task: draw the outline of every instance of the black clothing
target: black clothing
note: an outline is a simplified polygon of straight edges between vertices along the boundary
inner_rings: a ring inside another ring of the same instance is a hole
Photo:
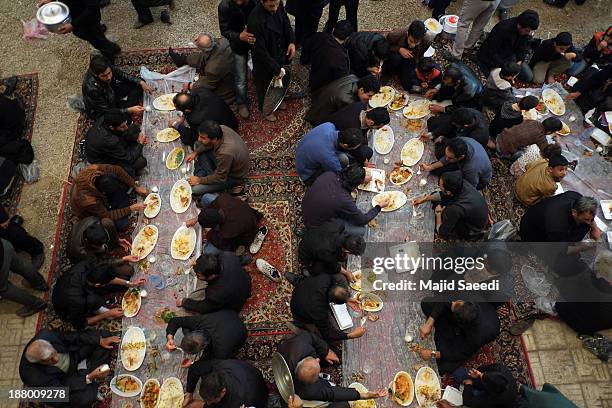
[[[478,61],[490,69],[502,67],[505,62],[511,62],[524,61],[528,50],[528,44],[530,39],[530,35],[520,35],[517,27],[518,21],[518,16],[501,21],[495,25],[481,46],[477,54]]]
[[[551,62],[564,57],[562,54],[556,52],[555,47],[555,38],[542,41],[536,49],[529,63],[529,64],[532,69],[537,63],[542,62]],[[564,53],[577,53],[576,49],[571,45]],[[576,61],[579,59],[577,56]]]
[[[328,294],[330,287],[336,284],[345,284],[343,280],[337,275],[322,274],[321,275],[309,277],[301,281],[293,290],[290,306],[295,322],[299,325],[314,325],[318,331],[320,336],[328,343],[348,339],[348,335],[332,325],[331,319],[334,319],[331,315],[330,302]]]
[[[452,114],[447,114],[436,117],[437,120],[433,121],[428,120],[428,128],[434,137],[441,136],[445,136],[448,140],[457,137],[469,137],[479,142],[485,149],[489,140],[489,132],[488,123],[483,113],[477,110],[469,108],[458,108],[468,111],[474,124],[468,128],[459,127],[459,128],[452,124]],[[448,119],[443,121],[441,119]]]
[[[14,163],[30,164],[34,158],[34,154],[31,143],[22,136],[25,128],[25,111],[18,99],[11,99],[4,95],[0,95],[0,155]]]
[[[0,238],[9,241],[17,251],[22,251],[27,253],[32,257],[36,256],[44,252],[44,245],[39,240],[32,236],[20,225],[15,224],[14,222],[10,221],[5,229],[0,226]],[[4,207],[0,205],[0,219],[9,219],[8,215]]]
[[[102,364],[110,363],[110,351],[101,347],[99,343],[102,337],[108,337],[110,333],[91,330],[76,332],[58,332],[42,328],[26,346],[20,360],[19,371],[22,382],[29,387],[69,387],[70,403],[54,403],[48,405],[62,407],[90,408],[98,402],[97,397],[98,383],[86,384],[86,375]],[[34,340],[47,340],[59,354],[69,354],[70,363],[66,373],[57,367],[30,362],[26,359],[25,351]],[[84,358],[87,362],[87,369],[78,371],[77,366]]]
[[[39,298],[34,296],[27,291],[13,284],[9,279],[9,275],[11,272],[24,278],[31,286],[40,290],[47,290],[48,286],[42,276],[31,263],[25,261],[18,255],[10,242],[0,239],[0,298],[12,301],[20,304],[31,310],[40,310],[46,303]]]
[[[328,381],[320,378],[313,384],[304,384],[297,380],[296,369],[298,363],[306,357],[314,357],[324,361],[329,349],[326,343],[313,333],[304,332],[281,342],[278,346],[277,350],[284,358],[289,368],[293,379],[295,390],[295,394],[300,396],[304,400],[329,402],[334,401],[352,401],[360,399],[360,394],[354,388],[350,388],[337,386],[331,386]]]
[[[358,14],[359,0],[330,0],[329,4],[328,15],[328,19],[325,25],[325,32],[332,33],[335,26],[338,21],[340,8],[343,4],[345,9],[346,20],[350,22],[353,29],[356,33],[358,30]]]
[[[508,388],[502,393],[495,393],[491,392],[481,379],[477,379],[473,380],[473,385],[465,385],[463,392],[463,404],[468,407],[473,408],[511,408],[515,406],[514,403],[518,396],[518,390],[517,383],[508,367],[502,364],[496,363],[495,364],[483,365],[476,369],[484,374],[494,372],[502,375],[508,381]]]
[[[212,408],[237,408],[243,405],[248,407],[265,408],[268,397],[268,391],[262,373],[250,363],[243,361],[230,359],[228,360],[200,360],[192,365],[189,369],[185,389],[189,393],[193,393],[200,378],[202,378],[213,372],[218,372],[222,379],[226,393],[223,399],[218,404],[206,405]]]
[[[482,84],[472,69],[462,63],[453,63],[449,66],[457,69],[462,72],[462,77],[459,83],[452,87],[442,85],[439,91],[434,97],[434,101],[442,101],[450,99],[453,103],[445,108],[445,113],[450,113],[455,109],[461,107],[468,107],[480,110],[480,98],[484,89]]]
[[[241,41],[239,37],[244,28],[247,24],[248,17],[255,6],[257,0],[249,0],[241,6],[237,5],[234,0],[222,0],[218,6],[218,16],[221,35],[227,39],[230,43],[231,48],[233,52],[239,55],[244,55],[248,53],[250,46],[247,42]]]
[[[14,180],[17,175],[17,164],[11,160],[4,157],[0,156],[0,197],[6,194],[12,185]]]
[[[437,350],[440,354],[437,364],[440,374],[450,374],[464,362],[474,355],[481,347],[494,340],[500,334],[500,323],[495,309],[490,303],[478,303],[479,314],[477,320],[468,328],[461,328],[455,321],[451,307],[451,303],[429,298],[422,301],[421,305],[424,315],[433,318],[435,331],[434,338]]]
[[[386,38],[379,33],[368,31],[356,32],[350,35],[345,41],[344,46],[347,49],[350,62],[350,68],[351,72],[359,77],[362,77],[369,74],[368,68],[372,62],[373,52],[373,47],[376,42],[387,42]]]
[[[304,43],[300,59],[301,63],[310,65],[309,84],[310,91],[314,92],[326,85],[338,79],[350,74],[350,66],[349,57],[346,48],[335,39],[331,34],[325,32],[321,32],[313,35],[309,40]]]
[[[490,137],[494,139],[506,128],[510,128],[523,122],[523,118],[522,111],[513,109],[512,106],[516,101],[505,101],[502,105],[498,113],[497,111],[494,118],[491,122],[489,126],[489,131]]]
[[[73,34],[79,38],[89,42],[93,47],[97,49],[108,59],[112,61],[121,50],[117,44],[110,41],[106,38],[101,22],[101,15],[100,11],[99,0],[67,0],[63,2],[69,7],[71,19],[71,23],[74,27]]]
[[[222,252],[219,254],[220,270],[216,278],[208,282],[208,285],[205,290],[205,299],[200,301],[187,298],[183,300],[183,307],[188,310],[202,314],[210,313],[224,309],[230,309],[239,313],[247,299],[251,296],[251,279],[249,275],[242,267],[239,258],[234,254],[230,252]]]
[[[364,134],[364,141],[367,145],[367,138],[366,136],[368,129],[362,129],[361,119],[360,118],[361,112],[365,111],[369,109],[368,104],[364,102],[358,101],[346,106],[329,116],[328,121],[334,124],[337,130],[340,131],[352,128],[361,129]]]
[[[583,114],[594,108],[601,112],[612,110],[612,85],[609,84],[610,78],[612,78],[612,64],[604,67],[600,70],[579,80],[572,88],[572,92],[580,91],[581,95],[575,100]]]
[[[359,100],[357,95],[359,78],[352,74],[350,74],[334,81],[321,88],[311,96],[312,102],[310,107],[304,119],[314,127],[329,120],[332,114],[349,104]]]
[[[345,229],[344,223],[339,220],[331,220],[317,227],[307,228],[298,247],[298,261],[313,275],[318,275],[323,273],[330,274],[335,274],[340,273],[341,267],[341,263],[345,262],[346,258],[343,253],[341,243],[345,235],[344,231]]]
[[[181,317],[175,317],[170,320],[166,329],[166,335],[175,335],[179,328],[183,330],[183,336],[190,332],[201,332],[210,342],[206,348],[206,354],[207,358],[216,359],[224,359],[231,358],[234,353],[245,343],[247,336],[247,332],[246,327],[236,312],[231,310],[219,310],[221,311],[200,315]]]
[[[139,84],[140,79],[127,74],[118,68],[112,67],[112,78],[110,82],[100,81],[89,69],[85,74],[82,85],[82,93],[87,115],[94,120],[100,117],[108,111],[117,110],[123,113],[127,114],[127,108],[136,105],[142,98],[142,89]]]
[[[488,219],[488,209],[486,201],[480,192],[468,182],[464,180],[462,190],[458,195],[443,199],[441,203],[445,208],[442,213],[442,223],[438,230],[439,234],[446,237],[451,236],[457,236],[463,239],[470,240],[477,239],[481,237],[486,227]]]
[[[132,4],[138,15],[138,21],[146,24],[151,23],[154,21],[152,13],[150,9],[152,7],[159,7],[166,6],[170,4],[170,0],[131,0]]]
[[[301,45],[306,43],[317,31],[320,19],[322,15],[323,9],[327,2],[323,0],[310,0],[306,1],[300,0],[287,0],[286,8],[288,13],[294,15],[295,19],[295,29],[296,45]]]

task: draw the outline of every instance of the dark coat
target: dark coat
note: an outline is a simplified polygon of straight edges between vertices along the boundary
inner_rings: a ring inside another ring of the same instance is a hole
[[[551,62],[564,57],[564,56],[556,52],[555,47],[555,42],[554,38],[542,41],[536,49],[529,63],[530,67],[533,68],[537,63],[542,62]],[[576,49],[572,45],[564,52],[569,53],[577,53]],[[575,59],[578,60],[579,56]]]
[[[4,95],[0,95],[0,146],[17,139],[21,137],[25,126],[25,111],[19,104],[17,100],[11,99]]]
[[[71,19],[71,24],[78,30],[100,23],[101,19],[101,15],[99,1],[95,0],[67,0],[63,2],[69,7]]]
[[[312,101],[311,106],[305,118],[312,126],[316,126],[327,121],[330,116],[348,104],[358,101],[357,93],[359,78],[355,75],[351,74],[338,79],[321,88],[312,95]]]
[[[100,81],[89,69],[85,74],[82,85],[82,94],[87,114],[90,118],[95,119],[100,117],[109,110],[116,110],[127,114],[127,108],[119,108],[119,102],[115,96],[115,90],[121,82],[130,83],[137,85],[141,79],[130,75],[115,67],[112,67],[112,78],[110,82]]]
[[[301,55],[301,64],[310,65],[309,86],[311,92],[315,92],[322,87],[338,79],[350,74],[350,65],[348,53],[345,47],[336,40],[331,34],[324,32],[318,32],[308,39],[303,47]]]
[[[461,192],[457,195],[444,200],[442,204],[445,208],[442,213],[442,222],[438,231],[440,235],[445,237],[452,236],[457,236],[463,239],[469,240],[481,236],[486,227],[488,219],[488,209],[486,201],[480,192],[471,184],[464,180]]]
[[[91,216],[82,219],[78,221],[73,225],[68,243],[68,255],[73,262],[78,262],[89,259],[98,259],[107,257],[109,250],[112,250],[118,247],[118,234],[114,223],[111,219],[105,218],[101,219]],[[106,251],[94,252],[84,241],[84,234],[86,230],[96,222],[100,222],[108,234],[109,240]]]
[[[247,24],[248,17],[255,6],[257,0],[248,0],[243,6],[238,6],[234,0],[222,0],[218,6],[218,16],[221,35],[227,39],[230,43],[231,48],[234,53],[241,55],[245,55],[249,51],[250,45],[246,42],[241,41],[239,37],[244,28]]]
[[[341,240],[344,236],[345,226],[340,220],[331,220],[318,227],[307,228],[298,248],[298,259],[301,264],[308,269],[312,275],[317,275],[322,273],[333,274],[340,273],[341,266],[341,262],[346,261],[346,257],[342,254]]]
[[[191,366],[188,372],[186,388],[186,392],[193,393],[199,380],[204,377],[213,372],[218,372],[226,389],[226,394],[220,403],[212,405],[206,405],[212,408],[237,408],[243,405],[247,407],[265,408],[268,397],[268,392],[265,381],[261,372],[250,363],[243,361],[242,360],[200,360]]]
[[[125,166],[131,166],[142,156],[143,146],[137,142],[138,133],[131,135],[127,133],[119,134],[109,129],[103,122],[103,118],[100,118],[92,128],[90,128],[85,137],[85,150],[87,161],[92,164],[98,163]]]
[[[497,363],[493,364],[479,366],[477,370],[484,374],[494,372],[502,375],[508,381],[508,388],[502,393],[491,393],[480,379],[473,380],[473,385],[465,385],[463,392],[463,404],[468,407],[473,408],[511,408],[515,406],[514,403],[518,396],[518,390],[517,383],[508,367],[502,364]]]
[[[458,128],[455,137],[469,137],[477,141],[484,147],[486,147],[490,137],[489,134],[489,128],[487,120],[482,112],[471,108],[460,108],[467,110],[471,115],[474,122],[473,126],[469,128]]]
[[[221,252],[219,256],[221,267],[216,279],[209,281],[205,291],[205,299],[200,301],[187,298],[183,300],[183,307],[188,310],[202,314],[210,313],[224,309],[229,309],[234,310],[237,314],[241,311],[246,301],[251,295],[251,279],[249,275],[242,267],[240,263],[240,259],[233,253],[229,252]]]
[[[235,83],[234,79],[235,69],[235,59],[228,40],[222,37],[216,39],[216,44],[211,52],[198,52],[188,55],[186,60],[188,65],[197,69],[199,76],[198,80],[192,84],[192,89],[205,88],[210,90],[223,99],[228,104],[235,102]]]
[[[472,69],[462,63],[452,63],[450,66],[458,69],[462,73],[462,77],[459,83],[453,87],[442,85],[439,92],[435,95],[434,100],[441,101],[451,99],[452,105],[446,107],[445,112],[449,113],[459,107],[468,107],[480,109],[480,97],[484,90],[482,84]]]
[[[347,49],[350,61],[350,66],[351,72],[359,77],[365,76],[369,73],[367,69],[370,64],[370,57],[374,54],[372,53],[374,43],[381,41],[387,42],[385,37],[379,33],[368,31],[353,33],[344,43],[344,47]]]
[[[350,104],[344,107],[329,117],[328,121],[334,124],[337,130],[340,131],[352,128],[361,129],[364,134],[364,143],[367,143],[367,133],[368,129],[362,129],[360,116],[362,111],[369,110],[368,103],[358,101]]]
[[[175,335],[178,329],[182,329],[184,335],[190,332],[201,332],[210,342],[206,349],[206,357],[213,359],[224,359],[231,358],[234,353],[245,343],[247,336],[247,330],[245,325],[236,312],[232,310],[219,310],[221,311],[201,315],[178,317],[171,319],[166,328],[166,335]]]
[[[477,54],[478,60],[484,63],[491,69],[501,67],[506,62],[511,62],[524,61],[527,53],[530,35],[523,36],[519,34],[517,27],[518,21],[517,16],[506,20],[501,21],[495,25],[481,46]]]

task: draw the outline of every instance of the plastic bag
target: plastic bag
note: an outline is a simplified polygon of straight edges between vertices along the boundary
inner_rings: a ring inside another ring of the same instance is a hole
[[[30,164],[18,164],[18,168],[21,175],[27,184],[33,183],[39,180],[40,175],[39,164],[38,160],[34,159]]]
[[[46,27],[35,18],[27,22],[22,20],[23,28],[24,32],[23,37],[25,39],[47,39],[49,32]]]
[[[514,226],[510,220],[507,219],[494,223],[489,231],[488,240],[510,241],[515,240],[518,233],[517,229]]]
[[[523,265],[521,269],[521,275],[525,284],[530,292],[538,296],[543,297],[547,296],[549,294],[552,285],[546,280],[546,276],[542,273],[537,271],[532,267],[528,265]]]

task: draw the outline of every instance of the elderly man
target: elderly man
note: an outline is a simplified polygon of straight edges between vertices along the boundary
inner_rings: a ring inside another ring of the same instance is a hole
[[[249,171],[250,163],[248,148],[240,135],[227,126],[219,125],[216,121],[206,120],[198,128],[198,143],[194,144],[195,151],[186,157],[186,161],[191,163],[196,157],[194,176],[189,177],[189,182],[192,187],[193,194],[198,195],[223,191],[231,189],[233,194],[241,194],[244,188],[244,181]]]
[[[419,20],[415,20],[409,24],[408,29],[399,30],[395,30],[387,34],[387,40],[389,44],[390,55],[383,68],[384,74],[397,74],[404,90],[410,91],[412,87],[412,83],[411,78],[416,68],[418,63],[423,57],[430,44],[426,36],[426,29],[423,22]]]
[[[150,8],[155,7],[169,6],[170,9],[174,9],[174,0],[131,0],[132,4],[138,15],[137,20],[133,26],[134,29],[139,29],[153,22],[154,20]],[[170,18],[168,10],[165,9],[160,12],[160,20],[164,23],[170,25],[172,24]]]
[[[110,362],[112,345],[120,343],[120,338],[116,336],[110,336],[109,332],[89,330],[80,332],[58,332],[42,328],[26,346],[21,358],[19,366],[20,378],[26,387],[68,387],[69,397],[69,403],[62,405],[71,407],[88,408],[95,405],[99,400],[98,386],[112,372],[106,367]]]
[[[186,56],[176,53],[171,47],[169,50],[169,55],[178,67],[186,65],[196,68],[199,76],[198,80],[194,83],[190,83],[186,86],[190,89],[202,87],[206,88],[212,91],[221,98],[229,105],[235,101],[234,84],[234,75],[235,61],[229,41],[225,37],[215,38],[209,34],[204,33],[198,35],[193,41],[200,51]]]
[[[239,314],[247,299],[251,296],[251,279],[248,273],[243,269],[237,256],[230,252],[221,252],[217,254],[203,254],[197,260],[193,268],[198,280],[206,281],[205,297],[202,301],[189,298],[176,298],[176,306],[186,308],[184,309],[202,314],[214,312],[224,309],[230,309]]]
[[[561,155],[554,155],[547,160],[543,159],[538,160],[527,165],[526,171],[517,180],[515,187],[516,196],[525,206],[531,206],[545,198],[552,196],[558,188],[557,184],[566,176],[569,163],[567,159]]]
[[[237,313],[232,310],[222,310],[207,314],[172,318],[169,322],[166,329],[166,347],[170,352],[177,349],[174,338],[178,330],[182,330],[183,337],[180,347],[187,354],[198,354],[203,352],[206,358],[215,359],[224,359],[231,358],[236,351],[245,343],[247,336],[247,329]]]
[[[218,6],[218,16],[221,35],[230,42],[230,46],[234,56],[235,66],[235,93],[238,110],[238,114],[244,119],[248,118],[250,114],[248,107],[249,103],[247,93],[247,79],[248,70],[247,65],[250,46],[255,43],[256,37],[246,30],[248,18],[256,3],[256,0],[221,0]]]
[[[220,125],[224,125],[238,132],[238,123],[234,114],[227,104],[218,96],[210,90],[206,88],[201,87],[192,90],[188,93],[184,92],[177,93],[173,100],[175,107],[184,114],[177,119],[171,118],[169,121],[169,127],[173,127],[178,130],[181,135],[181,142],[192,147],[198,138],[198,127],[206,120],[211,120],[216,122]],[[185,127],[185,121],[189,126]]]
[[[143,92],[151,93],[151,88],[140,78],[129,75],[117,68],[112,66],[108,60],[104,57],[99,55],[94,55],[90,61],[89,68],[84,77],[82,85],[82,93],[87,115],[93,119],[97,119],[107,112],[117,110],[128,117],[132,114],[139,114],[144,112],[144,108],[138,104],[142,101]]]
[[[256,40],[252,47],[252,54],[255,86],[260,110],[263,111],[263,107],[266,91],[272,79],[281,79],[283,66],[293,59],[296,51],[295,44],[295,36],[288,17],[281,0],[261,0],[248,17],[247,31],[255,36]],[[264,118],[269,121],[276,121],[276,116],[272,112]],[[280,109],[285,108],[282,103]]]
[[[349,407],[348,401],[383,397],[387,395],[387,390],[366,392],[362,393],[352,388],[333,386],[326,380],[320,377],[321,369],[321,361],[331,364],[339,364],[339,359],[335,352],[321,339],[313,333],[304,332],[285,340],[278,345],[278,351],[283,357],[291,373],[296,393],[306,400],[328,402],[346,402],[342,404],[333,405],[337,407]]]

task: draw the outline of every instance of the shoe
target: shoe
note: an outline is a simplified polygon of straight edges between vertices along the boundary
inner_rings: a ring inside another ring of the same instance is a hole
[[[287,93],[287,94],[284,99],[286,100],[297,99],[302,99],[306,97],[307,96],[307,92],[304,90],[300,90],[294,93]]]
[[[286,103],[284,101],[282,102],[281,103],[278,108],[279,110],[283,110],[283,111],[287,109]]]
[[[152,21],[150,22],[143,22],[139,20],[136,20],[136,21],[132,27],[134,29],[139,29],[147,25],[152,23]]]
[[[44,252],[42,252],[33,256],[32,255],[31,261],[33,266],[38,270],[43,266],[45,260],[45,256]]]
[[[455,63],[460,62],[460,59],[451,54],[450,52],[446,50],[442,50],[441,54],[443,58],[452,63],[455,62]]]
[[[101,23],[100,26],[102,32],[105,33],[106,33],[107,29],[107,26],[106,25]]]
[[[247,265],[252,262],[253,258],[251,255],[246,254],[241,256],[240,257],[241,266],[243,266]]]
[[[49,290],[49,286],[44,281],[43,284],[36,286],[31,285],[29,281],[28,282],[25,278],[23,279],[22,280],[22,284],[24,287],[28,287],[38,291],[45,292]]]
[[[507,9],[499,9],[498,14],[500,20],[505,20],[509,18],[509,14]]]
[[[19,226],[23,225],[24,221],[23,217],[22,217],[19,215],[15,215],[11,218],[11,222],[16,225]]]
[[[291,285],[295,287],[296,286],[303,280],[303,277],[294,273],[287,271],[286,271],[283,276]]]
[[[16,315],[23,318],[31,316],[43,310],[47,307],[47,303],[41,300],[37,305],[31,308],[32,307],[25,307],[27,306],[22,307],[16,311]]]
[[[239,105],[238,108],[238,113],[240,117],[244,119],[248,119],[250,115],[250,113],[247,105]]]
[[[110,0],[100,0],[99,3],[99,7],[102,8],[106,7],[106,6],[110,5]]]
[[[240,196],[245,194],[245,188],[244,184],[240,184],[242,185],[238,185],[230,189],[230,194],[233,196]]]
[[[168,10],[163,10],[160,14],[160,20],[164,23],[170,25],[172,24]]]
[[[262,259],[257,259],[256,262],[257,269],[263,274],[270,279],[278,283],[281,279],[281,276],[278,270],[266,261]]]
[[[176,66],[179,67],[186,65],[186,57],[183,55],[176,52],[171,48],[168,48],[168,53],[170,57]]]
[[[263,243],[267,235],[268,231],[267,227],[265,226],[261,226],[258,230],[258,231],[254,239],[249,248],[249,252],[252,254],[256,254],[260,250]]]
[[[16,76],[12,76],[4,82],[5,87],[4,94],[4,95],[8,96],[14,93],[18,80]]]
[[[270,114],[266,116],[265,115],[265,120],[272,122],[274,122],[278,119],[277,118],[274,114]]]

